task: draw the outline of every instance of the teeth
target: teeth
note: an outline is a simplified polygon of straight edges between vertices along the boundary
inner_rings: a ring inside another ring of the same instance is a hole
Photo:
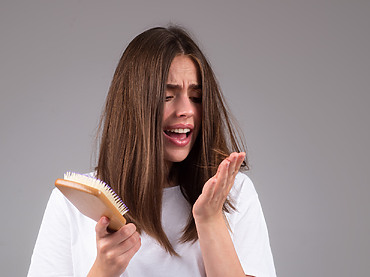
[[[186,129],[171,129],[165,130],[169,132],[180,133],[186,133],[190,132],[190,129],[188,128],[184,128]]]

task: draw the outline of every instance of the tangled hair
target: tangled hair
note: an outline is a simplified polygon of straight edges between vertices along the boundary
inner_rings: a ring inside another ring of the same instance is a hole
[[[101,137],[98,164],[96,169],[98,177],[109,184],[123,200],[130,210],[125,216],[129,222],[134,222],[139,231],[144,231],[155,239],[171,254],[177,255],[163,230],[161,221],[162,193],[168,177],[166,165],[164,159],[162,122],[166,83],[171,63],[177,55],[187,55],[198,65],[201,77],[202,93],[202,121],[200,131],[193,147],[187,158],[182,162],[174,163],[169,174],[172,181],[179,185],[184,196],[192,207],[201,193],[204,183],[216,173],[218,164],[232,152],[245,150],[242,143],[237,137],[222,95],[212,70],[206,58],[184,29],[177,27],[162,28],[158,27],[147,30],[133,39],[124,52],[118,64],[107,96],[105,109],[100,123]],[[192,211],[189,210],[188,222],[183,231],[181,242],[192,242],[198,239]],[[223,211],[228,213],[233,207],[228,199],[224,204]],[[242,165],[248,168],[246,160]]]

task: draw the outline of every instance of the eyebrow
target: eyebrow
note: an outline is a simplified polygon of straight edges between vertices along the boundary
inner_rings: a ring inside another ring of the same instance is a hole
[[[170,90],[178,90],[182,88],[180,85],[174,84],[166,84],[166,88]],[[192,89],[199,90],[203,87],[199,84],[191,84],[190,86],[189,84],[189,89]]]

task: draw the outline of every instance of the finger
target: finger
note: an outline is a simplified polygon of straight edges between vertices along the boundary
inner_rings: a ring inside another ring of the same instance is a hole
[[[202,192],[202,197],[205,199],[211,199],[213,195],[215,186],[217,180],[215,176],[213,177],[212,177],[207,181],[203,187]]]
[[[133,223],[129,223],[118,230],[114,233],[106,233],[102,238],[97,233],[97,244],[98,252],[105,254],[103,255],[108,255],[108,258],[117,257],[121,255],[126,251],[131,248],[134,243],[137,242],[139,235],[136,231],[136,227]],[[133,238],[132,236],[136,233],[136,234]]]
[[[128,267],[127,266],[129,262],[132,258],[137,252],[140,249],[141,245],[141,239],[139,236],[139,240],[129,249],[120,255],[121,262],[119,263],[121,264],[126,267]]]
[[[230,191],[235,181],[235,178],[240,169],[240,167],[243,162],[245,157],[245,153],[243,152],[239,153],[235,153],[233,156],[234,160],[234,165],[233,170],[230,174],[229,179],[229,186],[228,190]]]
[[[240,153],[238,153],[238,155],[236,159],[236,164],[235,177],[236,175],[240,169],[241,166],[245,158],[246,153],[242,152]]]
[[[138,232],[134,232],[134,233],[119,244],[119,255],[121,255],[125,253],[135,246],[136,245],[141,242],[141,240],[140,236]]]
[[[221,162],[218,167],[216,174],[214,175],[215,179],[216,177],[217,179],[220,174],[221,168],[222,170],[223,163],[227,158]]]
[[[246,154],[245,152],[241,152],[241,154],[240,152],[237,160],[238,167],[238,171],[239,170],[245,158]]]
[[[108,235],[109,234],[107,230],[107,228],[109,224],[109,218],[108,218],[104,216],[103,217],[102,216],[96,225],[95,228],[97,238],[102,238]]]
[[[219,181],[223,188],[227,183],[227,181],[229,173],[230,167],[232,164],[232,163],[229,159],[225,159],[223,162],[220,172],[220,176],[218,178]]]
[[[128,223],[120,228],[118,231],[112,234],[111,235],[111,242],[115,244],[119,244],[125,241],[131,237],[136,231],[136,226],[132,223]]]
[[[228,174],[228,184],[229,184],[233,177],[236,171],[238,170],[237,165],[238,157],[238,153],[233,152],[228,158],[228,159],[230,162],[230,164]]]
[[[98,248],[98,255],[103,258],[101,259],[106,266],[119,268],[118,270],[126,268],[131,259],[133,255],[137,252],[141,245],[141,241],[140,236],[136,230],[131,236],[127,238],[122,242],[118,244],[114,241],[114,236],[122,229],[113,234],[111,234],[105,238],[100,240],[97,246]]]
[[[141,237],[139,237],[139,239],[135,245],[130,249],[126,252],[126,253],[132,257],[140,248],[141,246]]]
[[[234,180],[236,173],[238,170],[237,165],[238,153],[234,152],[230,154],[231,155],[227,158],[230,162],[230,165],[228,171],[228,175],[226,184],[224,190],[224,195],[228,195],[231,188],[234,182]]]
[[[232,153],[232,157],[234,162],[233,172],[232,170],[231,175],[233,175],[233,177],[235,177],[239,171],[241,165],[244,160],[245,156],[245,153],[243,152],[239,153]]]
[[[218,174],[216,176],[216,183],[214,189],[214,195],[217,195],[224,190],[225,187],[227,186],[228,172],[230,164],[230,162],[228,159],[224,159],[219,166]]]

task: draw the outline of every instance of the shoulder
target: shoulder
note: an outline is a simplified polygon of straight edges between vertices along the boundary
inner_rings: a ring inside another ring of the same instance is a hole
[[[65,218],[69,221],[72,215],[74,215],[78,213],[78,211],[72,204],[62,193],[58,188],[54,188],[51,193],[47,206],[46,211],[46,213],[55,214],[53,215],[60,218],[58,219]]]
[[[235,210],[228,213],[226,215],[233,230],[235,224],[242,222],[247,222],[258,217],[255,213],[258,213],[260,209],[260,205],[258,195],[256,191],[253,183],[251,180],[246,174],[239,172],[236,177],[234,184],[229,194],[228,198],[230,202],[233,206]]]
[[[236,176],[233,187],[232,188],[230,192],[230,197],[235,200],[240,200],[240,198],[244,199],[244,200],[253,198],[258,196],[253,183],[251,179],[245,174],[241,172],[239,172]]]

